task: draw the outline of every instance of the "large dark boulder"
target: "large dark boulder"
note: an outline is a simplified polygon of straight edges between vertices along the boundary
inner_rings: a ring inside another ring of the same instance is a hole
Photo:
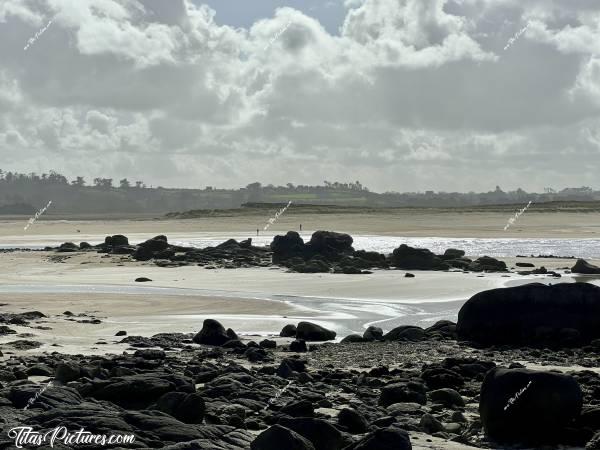
[[[382,340],[383,338],[383,331],[381,328],[373,326],[369,326],[365,331],[362,336],[364,340],[371,341]]]
[[[297,330],[296,326],[292,324],[289,324],[284,326],[280,332],[280,337],[295,337],[296,335]]]
[[[315,450],[315,449],[311,442],[292,430],[278,425],[273,425],[259,435],[257,437],[251,444],[251,450]]]
[[[336,336],[336,332],[325,328],[319,325],[309,322],[300,322],[297,327],[296,335],[297,339],[302,339],[306,341],[323,341],[334,340]]]
[[[356,410],[351,408],[343,408],[339,413],[337,418],[338,424],[348,430],[352,434],[358,434],[365,433],[368,428],[368,422],[362,414]]]
[[[161,251],[167,249],[169,246],[166,236],[160,235],[139,244],[139,247],[142,247],[149,251],[153,253]]]
[[[345,448],[345,450],[412,450],[412,447],[408,433],[400,428],[392,427],[380,428],[368,434],[357,442]]]
[[[449,268],[449,266],[428,249],[413,248],[405,244],[403,244],[393,251],[391,259],[392,265],[400,269],[411,270],[445,270]]]
[[[572,273],[583,274],[600,274],[600,267],[589,263],[583,259],[578,259],[574,266],[570,269]]]
[[[351,254],[355,251],[352,246],[353,238],[347,234],[328,231],[316,231],[312,236],[308,244],[312,253],[321,255],[328,258],[337,258],[342,255],[347,254]]]
[[[504,344],[523,345],[540,344],[560,346],[574,344],[578,341],[587,342],[600,337],[600,287],[584,283],[565,283],[548,286],[538,283],[533,283],[522,286],[496,289],[481,292],[473,296],[462,306],[458,316],[457,332],[460,338],[486,344]]]
[[[194,343],[216,346],[220,346],[233,339],[227,332],[221,323],[213,319],[205,319],[202,328],[193,338]]]
[[[286,260],[295,257],[303,257],[305,245],[303,240],[297,232],[293,231],[288,231],[285,236],[279,235],[275,236],[274,239],[270,245],[271,250],[274,252],[272,257],[274,262]]]
[[[490,371],[485,377],[481,388],[479,409],[482,422],[489,437],[499,442],[538,443],[558,443],[564,441],[563,430],[570,425],[580,415],[583,399],[582,392],[576,380],[571,376],[550,372],[533,371],[524,369],[496,369]]]

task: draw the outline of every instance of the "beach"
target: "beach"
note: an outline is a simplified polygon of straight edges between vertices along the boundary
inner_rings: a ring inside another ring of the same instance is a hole
[[[428,326],[439,320],[455,320],[462,303],[479,291],[533,281],[556,282],[544,275],[490,274],[418,271],[415,278],[404,278],[405,271],[376,270],[366,275],[292,273],[282,268],[206,269],[194,266],[161,268],[150,262],[135,261],[126,256],[91,253],[59,254],[41,251],[0,252],[0,300],[7,310],[39,310],[47,315],[49,330],[35,331],[46,344],[27,352],[44,352],[51,345],[61,345],[64,352],[105,352],[119,349],[114,333],[123,330],[136,335],[147,336],[160,332],[196,333],[206,317],[214,318],[235,329],[243,336],[274,336],[287,323],[310,320],[337,331],[339,339],[349,334],[362,332],[372,324],[388,330],[400,325]],[[518,225],[509,233],[492,229],[506,217],[495,213],[480,214],[475,218],[468,214],[420,212],[371,218],[360,214],[324,214],[317,218],[293,215],[292,207],[266,234],[259,236],[257,245],[269,243],[273,235],[284,232],[286,225],[301,220],[307,225],[322,221],[326,229],[347,226],[340,231],[364,232],[354,238],[358,246],[393,247],[406,240],[425,238],[427,244],[443,243],[445,238],[465,240],[467,231],[473,248],[497,239],[521,239]],[[245,239],[244,226],[259,219],[253,216],[248,218],[181,219],[88,221],[62,219],[39,221],[25,233],[19,230],[21,223],[13,220],[0,222],[0,246],[34,248],[76,240],[96,244],[104,241],[104,236],[122,232],[134,243],[165,232],[171,241],[201,245],[225,241],[229,237]],[[566,217],[560,212],[523,217],[528,236],[540,234],[568,245],[575,239],[589,239],[596,226],[588,213]],[[531,262],[537,267],[563,271],[572,266],[574,260],[555,258],[519,258],[513,256],[502,258],[512,268],[518,262]],[[98,325],[81,324],[63,317],[63,311],[92,314],[102,321]],[[152,281],[140,284],[134,279],[147,276]],[[0,343],[11,341],[12,336],[1,336]],[[552,220],[563,222],[563,228],[552,225]],[[304,231],[305,240],[310,239],[311,231]],[[431,233],[437,233],[444,238],[431,238]],[[566,274],[561,281],[574,281]],[[506,248],[502,241],[494,248]],[[436,221],[440,225],[423,227]]]

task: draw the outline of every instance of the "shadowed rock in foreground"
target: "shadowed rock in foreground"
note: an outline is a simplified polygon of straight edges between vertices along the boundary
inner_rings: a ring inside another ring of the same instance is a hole
[[[556,442],[558,436],[568,434],[564,429],[574,425],[574,421],[580,416],[583,400],[583,395],[580,387],[573,377],[561,374],[520,369],[492,369],[486,376],[481,387],[480,404],[481,419],[488,435],[498,442],[513,442],[539,444]]]
[[[489,290],[478,293],[469,299],[459,311],[457,327],[459,338],[489,345],[498,344],[531,345],[574,346],[600,338],[600,287],[585,283],[565,283],[547,286],[539,283],[532,283],[521,286]]]

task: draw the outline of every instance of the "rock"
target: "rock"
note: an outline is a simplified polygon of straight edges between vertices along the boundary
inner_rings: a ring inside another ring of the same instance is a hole
[[[534,344],[563,345],[562,339],[566,336],[572,340],[573,332],[560,332],[564,329],[576,330],[579,334],[581,342],[587,342],[600,337],[600,287],[584,283],[564,283],[547,286],[537,282],[521,286],[483,291],[473,296],[462,306],[458,316],[457,332],[460,338],[488,345],[493,344],[529,345]]]
[[[338,450],[343,448],[344,442],[341,432],[328,422],[322,419],[308,417],[290,418],[283,417],[279,420],[279,424],[294,431],[310,441],[316,450]]]
[[[145,359],[150,360],[161,360],[166,358],[166,354],[163,350],[153,349],[140,349],[135,352],[134,355],[136,357]]]
[[[583,259],[578,259],[574,266],[570,269],[572,273],[585,274],[600,274],[600,267],[594,265],[588,262]]]
[[[81,369],[79,365],[71,362],[63,362],[58,364],[57,364],[54,375],[57,381],[63,383],[67,383],[78,379],[81,375]]]
[[[47,365],[42,363],[38,363],[30,367],[26,370],[27,375],[30,376],[41,376],[50,377],[54,375],[54,371]]]
[[[127,332],[123,330],[119,331],[114,335],[117,336],[126,336],[127,334]]]
[[[404,277],[407,278],[415,278],[415,275],[411,273],[408,272],[404,274]]]
[[[92,249],[92,245],[87,242],[84,241],[79,244],[79,248],[82,250]]]
[[[317,258],[313,258],[301,264],[295,264],[290,266],[290,269],[300,273],[327,273],[331,271],[331,267],[324,261]]]
[[[303,339],[307,341],[321,341],[334,340],[336,336],[336,332],[326,329],[319,325],[309,322],[300,322],[297,327],[296,337],[299,339]]]
[[[464,407],[465,405],[464,399],[462,397],[458,392],[453,389],[449,388],[441,388],[443,389],[434,390],[429,393],[431,399],[434,403],[438,403],[443,405],[446,407]]]
[[[274,237],[274,239],[270,245],[270,247],[273,252],[272,258],[274,263],[286,260],[295,257],[302,257],[306,253],[304,249],[305,245],[303,240],[297,232],[290,231],[284,236],[278,235]]]
[[[440,389],[447,388],[458,389],[464,385],[464,378],[458,373],[456,371],[441,367],[433,367],[422,371],[421,377],[430,389]]]
[[[105,245],[111,247],[125,246],[129,245],[129,242],[127,237],[123,235],[116,235],[112,236],[107,236],[105,239]]]
[[[185,423],[192,424],[202,424],[206,408],[204,400],[198,393],[170,392],[157,399],[156,408],[168,414]]]
[[[465,255],[465,251],[463,250],[456,249],[450,248],[445,251],[443,257],[442,255],[442,259],[448,260],[459,259],[464,257]]]
[[[149,282],[154,281],[150,279],[145,277],[139,277],[135,279],[135,282]]]
[[[378,403],[381,406],[386,407],[395,403],[413,402],[424,405],[427,401],[424,385],[418,383],[410,382],[408,383],[396,383],[390,384],[382,388]]]
[[[368,422],[359,412],[354,409],[348,408],[343,408],[339,413],[337,419],[339,425],[345,428],[352,434],[361,434],[366,432],[368,428]]]
[[[444,430],[443,424],[432,415],[427,413],[421,417],[419,424],[422,430],[428,434],[433,434],[440,431]]]
[[[296,326],[292,324],[289,324],[284,326],[280,333],[280,337],[296,337],[296,334],[297,330]]]
[[[456,323],[446,320],[440,320],[430,327],[425,329],[425,334],[429,335],[434,333],[438,333],[446,337],[453,338],[455,339],[457,335],[456,330]]]
[[[419,341],[425,338],[425,332],[421,327],[407,325],[403,325],[395,328],[383,336],[383,339],[387,341],[405,340],[414,341]]]
[[[259,343],[260,347],[266,348],[269,349],[275,349],[277,346],[277,342],[273,340],[265,339]]]
[[[146,248],[153,252],[158,252],[167,249],[169,245],[168,242],[167,237],[163,235],[158,235],[153,238],[139,244],[139,246]]]
[[[314,254],[318,254],[327,258],[337,259],[344,254],[350,254],[354,253],[354,249],[352,248],[353,238],[347,234],[328,231],[315,231],[311,237],[311,239],[307,245],[310,247],[310,251]]]
[[[251,450],[315,450],[315,449],[311,442],[300,435],[287,428],[285,428],[279,425],[273,425],[265,431],[260,434],[251,444]]]
[[[292,400],[283,406],[280,410],[281,413],[294,417],[312,417],[314,414],[314,408],[312,402],[305,400]]]
[[[0,336],[5,335],[11,334],[15,334],[18,332],[6,326],[2,325],[1,327],[0,325]]]
[[[150,248],[144,247],[138,247],[132,254],[132,256],[135,260],[140,261],[147,261],[151,259],[154,255],[154,254]]]
[[[472,262],[467,269],[476,272],[507,272],[507,267],[504,262],[488,256],[483,256]]]
[[[571,376],[550,372],[533,371],[524,369],[496,369],[490,371],[486,376],[481,387],[480,400],[480,416],[487,434],[497,442],[544,443],[560,443],[564,429],[578,417],[582,408],[583,394],[576,380]]]
[[[291,342],[289,347],[290,351],[295,352],[307,352],[308,350],[307,348],[306,341],[302,339],[298,339],[296,340]]]
[[[445,270],[450,267],[429,250],[425,249],[414,248],[404,244],[401,245],[393,251],[391,259],[392,265],[399,269],[410,270]]]
[[[357,442],[345,448],[344,450],[412,450],[412,446],[407,432],[399,428],[393,427],[389,427],[387,428],[380,428],[368,434]]]
[[[586,445],[585,449],[588,450],[600,450],[600,431],[593,436],[593,437]]]
[[[67,242],[62,244],[58,247],[57,252],[76,252],[80,250],[80,249],[78,245],[71,242]]]
[[[366,340],[361,336],[357,334],[351,334],[346,336],[339,342],[342,343],[349,343],[366,342]]]
[[[373,341],[377,340],[378,341],[383,339],[383,331],[381,328],[373,326],[369,326],[365,331],[363,335],[363,338],[368,341]]]
[[[231,340],[231,338],[227,333],[221,323],[213,319],[205,319],[202,328],[193,338],[193,342],[200,344],[216,346],[220,346]]]
[[[151,372],[139,374],[111,378],[108,380],[94,380],[91,385],[87,388],[87,395],[100,400],[107,400],[125,408],[136,409],[146,408],[156,401],[163,395],[169,392],[177,391],[190,393],[194,392],[194,387],[191,380],[180,376],[167,374],[159,372],[156,373]]]
[[[516,265],[518,267],[534,267],[536,266],[532,263],[524,262],[517,262]]]

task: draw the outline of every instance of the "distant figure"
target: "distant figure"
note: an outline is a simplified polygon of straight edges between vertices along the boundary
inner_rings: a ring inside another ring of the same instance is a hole
[[[256,231],[258,237],[259,234],[259,230],[258,227]]]
[[[302,231],[302,224],[300,224],[300,231]]]

